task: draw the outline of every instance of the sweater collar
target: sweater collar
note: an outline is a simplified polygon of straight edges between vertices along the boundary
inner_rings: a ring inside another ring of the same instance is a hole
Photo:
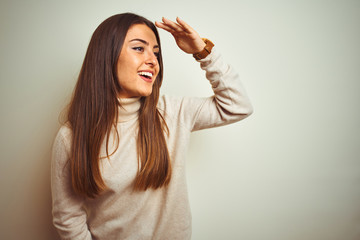
[[[138,117],[138,113],[141,105],[140,98],[140,97],[136,98],[118,98],[119,101],[121,106],[119,108],[119,113],[118,122],[126,122],[133,119]]]

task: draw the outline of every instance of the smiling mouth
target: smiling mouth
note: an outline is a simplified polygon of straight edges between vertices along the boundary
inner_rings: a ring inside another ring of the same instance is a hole
[[[138,72],[138,75],[144,80],[148,82],[151,82],[152,80],[153,74],[150,72],[146,72],[140,71],[142,72]]]

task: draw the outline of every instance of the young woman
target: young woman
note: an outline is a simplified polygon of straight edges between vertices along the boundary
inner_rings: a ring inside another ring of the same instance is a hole
[[[178,98],[158,95],[162,81],[163,69],[160,39],[155,25],[147,19],[131,13],[126,13],[112,16],[99,25],[91,38],[69,109],[67,123],[61,127],[54,141],[52,160],[52,175],[53,221],[62,239],[147,239],[182,240],[191,238],[191,217],[185,175],[185,157],[191,131],[224,125],[243,119],[251,114],[252,107],[237,74],[223,60],[210,41],[199,37],[198,33],[178,17],[176,22],[163,18],[161,22],[156,22],[156,26],[165,30],[173,35],[179,48],[185,52],[193,55],[200,64],[213,88],[214,96],[207,98]]]

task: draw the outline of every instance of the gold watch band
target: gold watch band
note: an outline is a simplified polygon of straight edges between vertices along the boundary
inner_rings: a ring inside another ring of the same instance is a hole
[[[209,39],[203,38],[201,39],[204,41],[206,45],[202,51],[198,53],[193,54],[193,56],[196,60],[200,60],[203,59],[210,54],[212,49],[214,46],[214,45]]]

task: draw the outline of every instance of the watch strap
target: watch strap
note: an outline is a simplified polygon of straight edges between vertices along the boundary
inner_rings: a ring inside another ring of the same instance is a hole
[[[214,46],[214,45],[209,39],[203,38],[202,39],[206,45],[203,50],[197,53],[193,54],[193,56],[196,60],[200,60],[205,58],[206,57],[210,54],[212,49]]]

